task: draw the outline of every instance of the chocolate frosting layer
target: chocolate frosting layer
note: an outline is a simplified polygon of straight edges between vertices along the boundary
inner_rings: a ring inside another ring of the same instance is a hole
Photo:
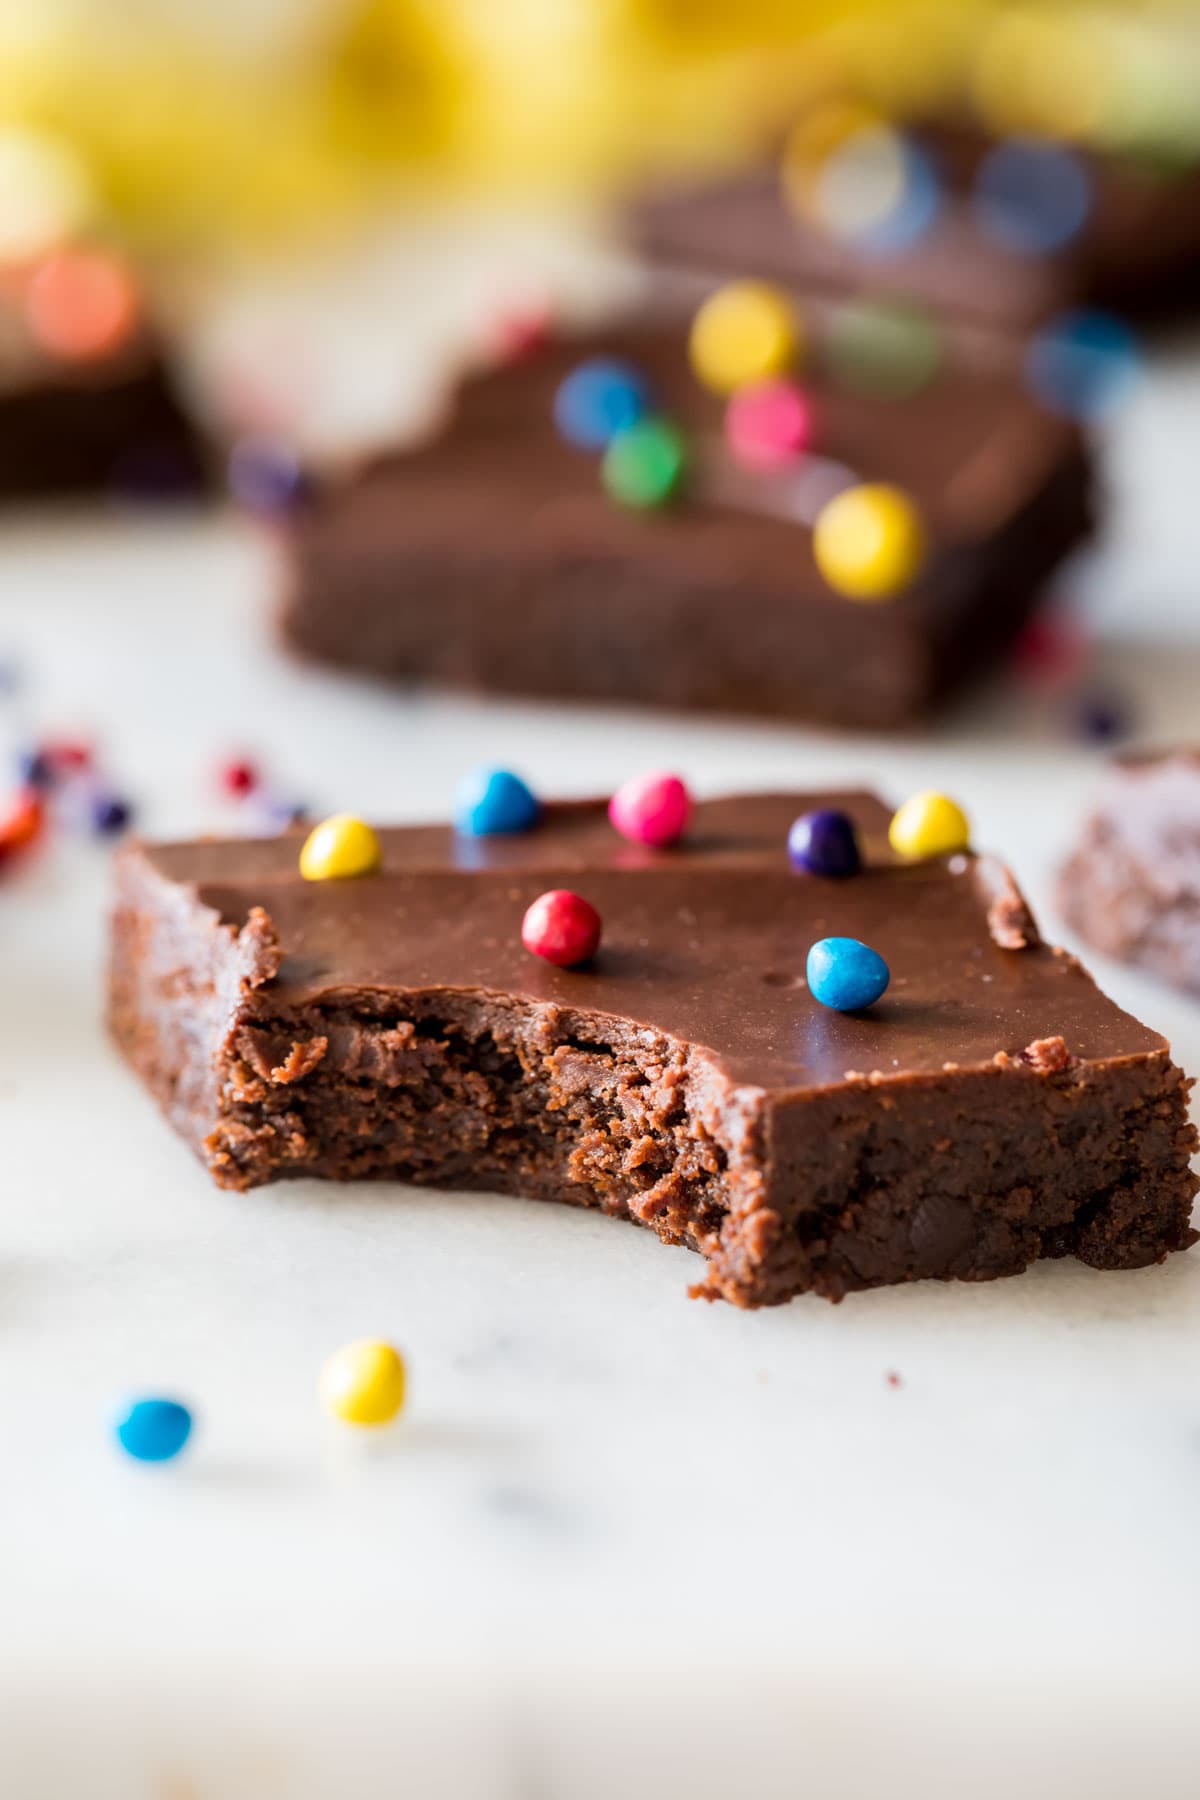
[[[700,804],[684,844],[662,852],[629,845],[614,832],[600,802],[550,806],[536,830],[516,838],[467,839],[442,826],[384,829],[382,872],[351,880],[308,883],[299,876],[297,837],[151,846],[144,852],[163,877],[186,885],[231,928],[242,930],[256,908],[265,909],[283,952],[278,974],[261,989],[285,1007],[304,1002],[351,1006],[365,994],[482,992],[550,1006],[593,1022],[606,1017],[704,1048],[733,1083],[788,1093],[857,1078],[898,1083],[957,1069],[1044,1065],[1048,1041],[1063,1040],[1052,1056],[1088,1061],[1164,1053],[1165,1042],[1106,1000],[1072,956],[1041,944],[1012,877],[995,861],[967,854],[901,866],[886,848],[887,808],[867,794],[734,796]],[[808,995],[803,972],[809,945],[826,934],[861,938],[886,958],[893,978],[884,999],[860,1015],[830,1013]],[[540,891],[571,886],[596,904],[604,923],[604,940],[592,965],[564,972],[529,955],[519,942],[523,911]],[[785,853],[787,828],[798,812],[832,804],[847,809],[859,825],[867,860],[862,875],[840,883],[794,872]]]

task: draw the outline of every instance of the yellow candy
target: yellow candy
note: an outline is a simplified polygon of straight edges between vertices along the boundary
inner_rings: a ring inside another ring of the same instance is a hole
[[[350,1424],[365,1426],[382,1425],[395,1418],[402,1408],[405,1396],[405,1366],[400,1354],[386,1341],[365,1339],[344,1345],[328,1359],[321,1373],[318,1390],[321,1403],[328,1412]]]
[[[925,531],[917,508],[899,488],[885,484],[866,484],[847,489],[828,502],[818,515],[813,530],[813,552],[819,568],[829,585],[853,599],[867,601],[885,600],[905,587],[917,573],[925,554]]]
[[[970,834],[968,820],[959,806],[946,796],[932,790],[912,796],[895,813],[889,827],[889,842],[893,850],[905,858],[920,859],[961,851],[968,847]]]
[[[801,325],[787,294],[765,282],[741,281],[724,286],[703,303],[693,321],[688,348],[694,373],[703,384],[723,395],[787,371],[795,364],[801,347]]]
[[[357,876],[375,871],[380,866],[381,850],[377,835],[370,826],[352,815],[343,814],[330,817],[314,828],[301,850],[299,862],[300,872],[305,879],[313,881]]]

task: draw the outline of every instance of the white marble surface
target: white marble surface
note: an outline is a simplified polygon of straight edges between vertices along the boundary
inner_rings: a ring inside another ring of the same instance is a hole
[[[0,1420],[0,1791],[13,1800],[301,1800],[358,1795],[1068,1795],[1195,1793],[1196,1515],[1200,1501],[1200,1254],[1124,1276],[1059,1264],[985,1288],[921,1286],[747,1315],[688,1302],[689,1256],[605,1219],[508,1199],[300,1184],[244,1196],[216,1192],[106,1045],[98,1020],[106,868],[92,846],[65,845],[0,884]],[[0,528],[0,655],[19,658],[30,680],[4,725],[94,729],[153,833],[220,823],[207,783],[215,761],[240,746],[262,753],[311,805],[399,819],[444,814],[459,771],[482,755],[520,766],[543,789],[590,792],[648,764],[676,764],[703,790],[861,779],[894,795],[933,782],[964,800],[981,842],[1007,852],[1051,926],[1050,879],[1098,766],[1029,696],[985,695],[925,741],[822,737],[798,729],[396,695],[287,665],[269,642],[264,545],[231,521],[133,523],[82,517],[14,520]],[[1104,633],[1105,655],[1155,735],[1196,734],[1200,517],[1193,496],[1199,368],[1182,348],[1160,358],[1111,446],[1116,509],[1105,553],[1076,579]],[[364,1332],[394,1337],[411,1361],[411,1407],[394,1433],[366,1444],[326,1425],[313,1402],[316,1371],[333,1346]],[[105,1425],[112,1397],[129,1386],[180,1392],[199,1414],[195,1443],[178,1466],[146,1471],[115,1455]],[[1097,970],[1118,1000],[1171,1035],[1184,1066],[1200,1070],[1200,1008],[1123,970]]]

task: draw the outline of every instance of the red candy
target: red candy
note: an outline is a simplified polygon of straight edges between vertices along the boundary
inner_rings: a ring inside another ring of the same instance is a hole
[[[92,767],[93,753],[91,747],[84,742],[72,740],[51,740],[41,744],[41,754],[49,766],[59,773],[78,773]]]
[[[521,310],[501,314],[492,327],[490,342],[493,355],[499,363],[513,363],[528,360],[546,347],[553,337],[553,316],[549,306],[537,305]]]
[[[791,382],[776,380],[746,386],[735,392],[728,403],[725,415],[725,435],[732,454],[742,464],[755,470],[770,471],[786,467],[808,448],[812,434],[811,407],[804,393]]]
[[[252,762],[245,760],[233,760],[223,765],[219,772],[219,780],[221,788],[230,795],[241,798],[248,795],[259,787],[261,779],[259,771]]]
[[[601,938],[601,919],[594,907],[581,896],[569,890],[549,890],[533,902],[524,915],[521,934],[523,946],[531,953],[561,967],[570,967],[588,960],[594,955]]]
[[[45,821],[45,807],[36,793],[21,790],[0,813],[0,861],[6,860],[10,854],[27,847],[41,834]]]
[[[631,779],[622,785],[612,797],[608,808],[610,821],[619,833],[632,842],[662,847],[676,842],[687,826],[692,804],[688,789],[680,778],[670,773],[657,772]]]

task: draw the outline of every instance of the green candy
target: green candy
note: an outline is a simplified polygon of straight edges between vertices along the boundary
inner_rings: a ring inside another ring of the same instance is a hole
[[[851,301],[839,309],[831,321],[825,350],[826,360],[834,379],[849,390],[873,398],[888,400],[907,398],[932,381],[939,369],[941,346],[937,328],[929,314],[909,302],[886,300]]]
[[[606,491],[615,500],[630,507],[651,508],[668,504],[679,489],[687,464],[686,446],[681,433],[668,420],[649,418],[638,422],[612,439],[602,459],[602,478]]]

